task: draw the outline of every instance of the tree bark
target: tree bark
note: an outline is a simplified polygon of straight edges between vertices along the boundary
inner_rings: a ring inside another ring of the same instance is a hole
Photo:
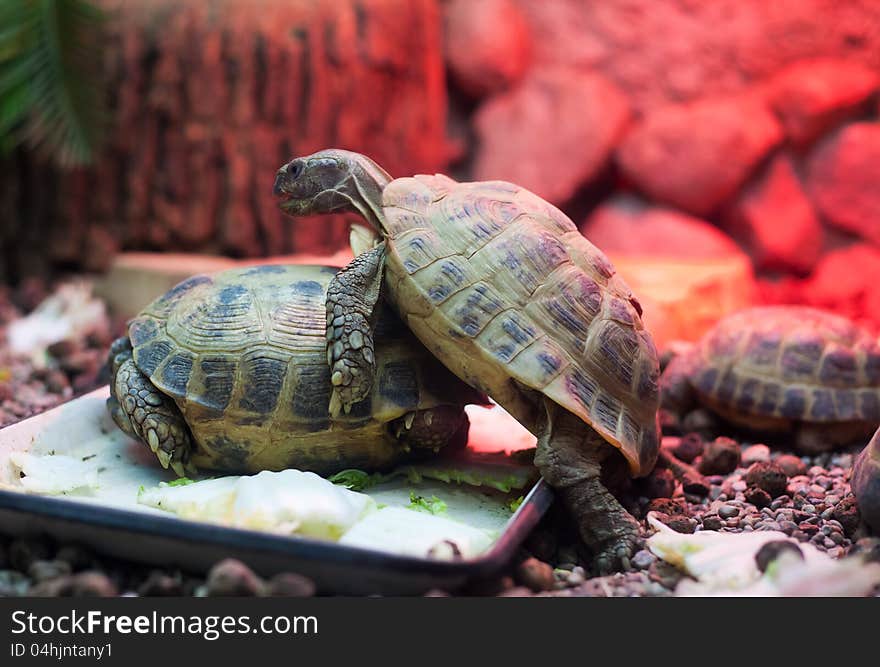
[[[0,265],[0,278],[12,279],[60,265],[89,270],[101,270],[116,249],[205,251],[244,257],[296,252],[331,252],[347,242],[347,227],[340,216],[292,223],[279,212],[270,193],[275,170],[292,156],[334,146],[367,153],[393,174],[403,175],[444,169],[449,153],[444,134],[446,104],[441,51],[441,26],[436,0],[220,0],[186,4],[171,0],[104,0],[112,16],[103,59],[114,128],[99,162],[89,168],[60,172],[21,152],[5,166],[0,189]]]

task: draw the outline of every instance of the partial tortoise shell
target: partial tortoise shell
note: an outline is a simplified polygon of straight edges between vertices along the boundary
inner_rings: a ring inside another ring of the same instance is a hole
[[[747,309],[724,318],[699,343],[693,353],[691,382],[700,396],[711,405],[739,414],[809,422],[880,422],[880,347],[875,337],[845,318],[821,310],[798,306],[772,306]]]
[[[333,422],[328,412],[331,385],[326,357],[326,288],[338,268],[300,265],[266,265],[191,277],[148,305],[128,326],[135,364],[159,390],[175,399],[191,426],[205,421],[224,420],[226,432],[234,436],[236,428],[260,427],[259,433],[290,434],[315,434],[335,428],[356,428],[371,420],[385,422],[401,417],[409,411],[436,405],[451,396],[464,404],[476,396],[430,356],[388,308],[382,308],[377,325],[377,380],[370,396]]]
[[[540,407],[524,398],[521,387],[542,393],[578,416],[624,454],[634,474],[644,474],[654,466],[659,444],[657,423],[659,363],[653,341],[642,323],[640,306],[604,254],[584,238],[572,221],[554,206],[519,186],[499,181],[460,183],[441,175],[394,179],[382,192],[388,247],[386,280],[392,299],[412,330],[453,372],[489,395],[535,432],[540,429]]]

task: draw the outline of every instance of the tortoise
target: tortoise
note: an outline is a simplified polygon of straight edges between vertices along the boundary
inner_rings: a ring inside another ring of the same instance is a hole
[[[374,310],[382,297],[393,306],[418,339],[458,377],[495,400],[538,438],[535,462],[545,480],[555,487],[575,515],[582,538],[592,548],[599,572],[626,567],[638,543],[638,524],[606,487],[601,477],[621,470],[635,477],[649,473],[655,463],[659,447],[658,406],[659,363],[653,340],[641,321],[641,306],[603,253],[582,235],[572,221],[558,209],[521,186],[501,181],[461,183],[441,174],[393,179],[368,156],[333,148],[292,160],[277,171],[273,191],[283,212],[298,215],[347,211],[359,213],[369,226],[354,224],[351,237],[355,258],[330,282],[327,307],[334,331],[328,331],[328,355],[334,388],[330,409],[343,412],[370,391]]]
[[[149,446],[163,466],[183,476],[186,468],[202,467],[229,472],[252,472],[293,467],[326,475],[350,467],[368,470],[385,468],[411,457],[465,445],[469,426],[463,405],[487,400],[449,372],[421,346],[388,307],[377,311],[373,393],[336,418],[327,412],[331,388],[326,356],[325,290],[339,268],[299,265],[264,265],[190,277],[148,305],[128,324],[128,334],[114,342],[110,349],[111,393],[107,406],[118,427]]]
[[[875,533],[880,534],[880,429],[878,429],[868,444],[856,458],[853,466],[851,478],[851,487],[858,506],[860,515]]]
[[[875,337],[846,318],[812,307],[784,305],[755,307],[738,311],[723,318],[694,345],[671,360],[660,377],[662,407],[681,416],[699,405],[734,425],[763,434],[783,433],[791,437],[796,448],[805,453],[818,453],[863,438],[880,424],[880,348]]]

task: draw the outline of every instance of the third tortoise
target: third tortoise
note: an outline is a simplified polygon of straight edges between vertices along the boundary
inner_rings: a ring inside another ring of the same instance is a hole
[[[638,525],[603,484],[605,475],[620,467],[634,475],[648,474],[655,462],[660,441],[657,422],[659,365],[653,341],[642,323],[640,305],[603,253],[582,236],[572,221],[556,208],[522,187],[503,181],[460,183],[440,174],[393,179],[366,155],[332,149],[291,160],[278,171],[273,189],[283,210],[291,215],[352,211],[360,214],[370,227],[354,226],[352,237],[356,258],[338,274],[328,289],[328,313],[334,328],[328,339],[328,360],[333,369],[334,409],[343,411],[369,392],[372,363],[372,314],[382,297],[394,306],[408,327],[449,369],[472,386],[488,394],[539,438],[535,464],[573,510],[583,539],[593,548],[600,572],[626,565],[638,542]]]
[[[801,306],[766,306],[742,310],[723,318],[692,347],[672,360],[661,376],[662,407],[680,415],[699,406],[705,406],[727,421],[753,431],[790,433],[797,448],[806,453],[819,452],[866,437],[880,422],[880,347],[875,337],[846,318],[818,309]]]

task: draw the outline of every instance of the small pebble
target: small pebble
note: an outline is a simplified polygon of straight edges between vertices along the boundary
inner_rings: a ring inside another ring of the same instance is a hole
[[[742,453],[741,462],[743,466],[748,466],[754,463],[770,461],[770,448],[763,444],[756,444],[746,448]]]
[[[739,509],[729,504],[726,504],[721,506],[718,510],[718,516],[724,519],[729,519],[738,516],[739,513]]]
[[[803,552],[797,544],[787,540],[778,540],[765,543],[755,554],[755,560],[759,570],[764,573],[769,565],[784,553],[789,553],[799,557],[800,561],[804,559]]]
[[[814,524],[805,522],[800,523],[797,528],[802,532],[809,536],[816,535],[820,529]]]
[[[705,516],[702,521],[702,525],[703,529],[716,531],[720,530],[723,526],[722,520],[717,516]]]
[[[24,574],[15,570],[4,569],[0,571],[0,597],[15,597],[27,595],[30,581]]]
[[[169,597],[182,595],[183,591],[182,583],[180,577],[172,576],[160,570],[153,570],[137,589],[138,596],[147,597]]]
[[[789,454],[783,454],[775,459],[776,464],[790,477],[795,477],[805,475],[807,468],[806,464],[804,464],[800,457]]]
[[[288,573],[280,573],[274,576],[267,582],[265,594],[271,597],[311,597],[315,595],[316,589],[314,582],[310,579],[297,573],[286,572]]]
[[[697,457],[701,455],[704,449],[704,442],[701,436],[697,433],[688,433],[680,438],[678,443],[671,450],[675,457],[684,462],[689,464],[693,462]]]
[[[670,516],[664,523],[677,532],[687,534],[691,534],[695,532],[697,524],[696,520],[684,515]]]
[[[568,577],[567,582],[570,586],[577,586],[584,583],[586,580],[586,576],[585,571],[581,568],[575,568]]]
[[[780,521],[779,523],[781,531],[790,536],[798,529],[797,524],[791,521],[785,520],[787,521]]]
[[[514,574],[517,583],[526,586],[535,592],[550,590],[553,586],[554,582],[553,567],[548,564],[533,557],[531,557],[522,561],[517,567]]]
[[[631,561],[632,565],[638,569],[648,569],[657,558],[652,552],[646,549],[642,549],[635,553]]]
[[[763,489],[756,487],[749,487],[744,493],[746,501],[754,505],[759,508],[767,508],[771,503],[771,497],[769,493]]]
[[[854,496],[849,495],[836,504],[832,513],[833,518],[840,524],[844,533],[848,536],[852,536],[858,528],[860,523],[860,514]]]
[[[36,582],[39,582],[71,574],[71,568],[68,562],[57,560],[36,560],[31,563],[28,569],[28,576]]]
[[[216,564],[209,572],[206,579],[206,596],[211,597],[241,597],[256,596],[262,593],[264,585],[262,581],[247,565],[235,559],[225,559]]]
[[[28,594],[36,597],[114,597],[118,595],[118,589],[109,577],[102,572],[94,571],[85,571],[77,574],[69,575],[43,581],[31,588]]]
[[[738,443],[730,438],[720,437],[704,446],[703,453],[698,465],[698,471],[704,475],[728,474],[732,472],[738,467],[740,460],[740,449]]]
[[[787,488],[788,478],[782,469],[776,464],[772,462],[758,462],[751,465],[746,473],[745,480],[748,485],[760,488],[767,492],[772,497],[776,497],[785,493]]]

